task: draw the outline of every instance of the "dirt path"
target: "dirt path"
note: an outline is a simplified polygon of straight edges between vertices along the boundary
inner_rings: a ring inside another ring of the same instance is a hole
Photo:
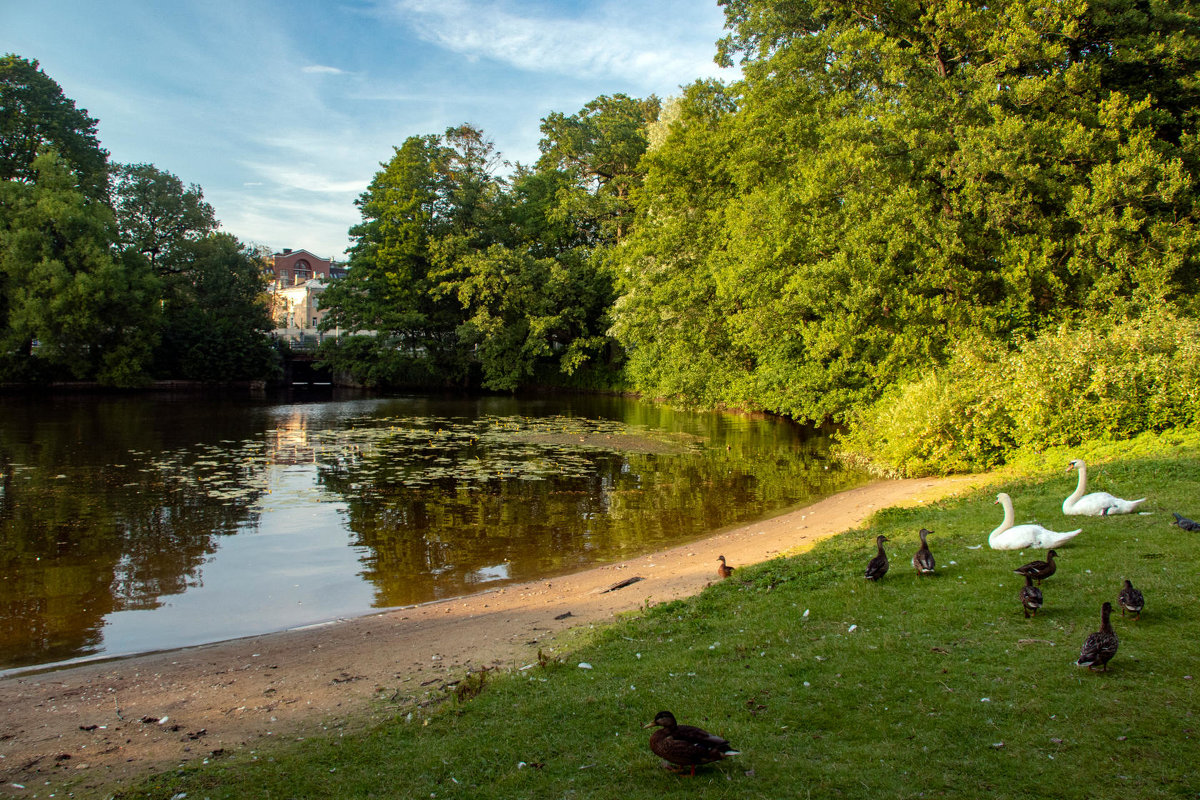
[[[658,553],[557,578],[510,586],[490,592],[291,631],[0,680],[0,796],[105,796],[147,773],[275,740],[309,737],[334,728],[361,727],[388,710],[445,696],[445,684],[481,666],[516,668],[536,660],[539,647],[551,648],[554,636],[572,627],[611,620],[617,613],[697,593],[715,578],[717,555],[724,554],[732,566],[756,563],[856,526],[880,508],[929,502],[975,486],[971,478],[883,481],[833,496],[801,510]],[[634,576],[642,579],[616,591],[603,590]]]

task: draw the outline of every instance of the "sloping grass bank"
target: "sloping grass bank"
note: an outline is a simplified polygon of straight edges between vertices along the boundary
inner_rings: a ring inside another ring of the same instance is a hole
[[[304,741],[157,777],[122,798],[338,797],[485,798],[658,798],[675,792],[697,797],[1177,798],[1200,794],[1200,602],[1200,535],[1170,525],[1173,510],[1200,519],[1200,451],[1184,450],[1093,465],[1092,486],[1129,498],[1148,495],[1147,514],[1110,518],[1062,517],[1061,501],[1075,486],[1057,457],[1041,465],[1038,475],[927,508],[885,510],[863,528],[824,541],[806,553],[746,568],[694,598],[649,608],[611,627],[579,635],[569,657],[489,679],[474,699],[450,698],[436,710],[399,708],[394,720],[367,735]],[[1055,530],[1085,529],[1060,551],[1058,573],[1044,582],[1045,606],[1035,619],[1023,618],[1014,568],[1045,553],[991,551],[985,539],[1002,515],[993,502],[996,488],[1013,495],[1019,522],[1035,520]],[[662,709],[728,737],[744,754],[687,777],[662,770],[640,726]],[[1098,628],[1100,604],[1115,599],[1124,577],[1145,591],[1146,610],[1138,622],[1113,616],[1121,647],[1106,674],[1073,666],[1085,635]],[[879,532],[890,537],[891,572],[877,585],[861,578]],[[910,565],[919,527],[928,527],[938,575],[919,579]]]

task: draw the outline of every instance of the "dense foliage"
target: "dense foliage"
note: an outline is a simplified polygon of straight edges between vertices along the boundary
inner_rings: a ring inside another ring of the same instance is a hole
[[[1064,325],[1012,351],[980,340],[959,345],[946,366],[917,380],[890,387],[879,401],[858,413],[841,447],[847,456],[869,460],[875,469],[895,474],[917,476],[950,471],[984,470],[1004,463],[1014,451],[1039,452],[1100,437],[1125,440],[1141,433],[1200,427],[1200,328],[1194,320],[1158,313],[1105,328]]]
[[[731,0],[725,4],[731,34],[721,44],[722,58],[742,61],[745,79],[734,87],[690,86],[662,144],[649,154],[636,231],[618,255],[624,281],[616,318],[635,386],[657,395],[764,408],[808,420],[843,419],[895,381],[916,379],[948,357],[955,340],[977,336],[1009,347],[1067,320],[1086,317],[1133,318],[1163,304],[1194,311],[1200,239],[1196,214],[1198,45],[1194,5],[1122,2],[1002,3],[781,2]]]
[[[658,112],[657,100],[640,101],[620,95],[598,98],[574,116],[552,114],[543,121],[542,157],[534,168],[518,165],[508,179],[494,175],[498,157],[482,132],[466,124],[438,136],[409,137],[357,201],[364,221],[350,231],[354,240],[347,278],[331,286],[323,296],[324,327],[375,333],[327,345],[325,361],[370,383],[441,385],[511,390],[542,381],[568,383],[581,380],[581,371],[603,371],[611,365],[615,344],[607,332],[615,293],[607,254],[625,232],[631,216],[629,197],[640,181],[638,165],[646,146],[646,125]]]
[[[70,379],[132,387],[153,378],[205,380],[262,379],[278,369],[265,332],[271,325],[260,297],[265,287],[261,258],[228,235],[216,233],[220,225],[198,186],[185,187],[177,177],[148,164],[110,164],[96,137],[97,122],[64,96],[60,87],[33,62],[8,54],[0,64],[0,381],[25,383]]]

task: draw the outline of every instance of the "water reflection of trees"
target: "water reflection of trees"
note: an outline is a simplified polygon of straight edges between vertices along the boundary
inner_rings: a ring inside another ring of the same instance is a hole
[[[404,433],[405,452],[383,447],[392,474],[405,476],[405,481],[380,480],[383,467],[369,456],[326,465],[318,471],[322,486],[343,496],[355,543],[365,548],[363,576],[376,586],[376,605],[401,605],[476,591],[497,578],[522,580],[571,570],[590,563],[622,559],[829,494],[859,479],[834,468],[824,458],[825,442],[805,437],[774,420],[741,420],[736,430],[710,429],[696,433],[706,445],[671,454],[590,449],[586,474],[537,479],[505,474],[482,479],[477,465],[454,478],[443,464],[434,471],[439,477],[425,484],[411,480],[415,466],[446,459],[445,443],[428,442],[431,449],[423,452],[416,437]],[[525,460],[554,460],[558,455],[525,440]],[[480,458],[479,446],[472,442],[467,460]],[[514,463],[515,455],[509,450],[506,463]]]
[[[291,498],[300,502],[342,502],[347,526],[361,549],[362,575],[375,587],[376,605],[399,605],[479,590],[499,580],[523,580],[566,571],[597,561],[621,559],[827,494],[853,480],[824,461],[825,445],[780,421],[690,414],[612,398],[576,398],[528,403],[502,397],[450,402],[416,399],[282,406],[211,401],[81,397],[36,401],[0,399],[0,668],[65,659],[100,651],[105,616],[121,610],[149,609],[203,580],[202,566],[218,547],[220,536],[255,526],[276,465],[313,464],[324,496]]]
[[[154,453],[165,447],[160,411],[149,401],[108,401],[80,397],[37,404],[26,402],[5,403],[5,423],[0,426],[0,469],[4,475],[0,511],[0,668],[67,659],[99,650],[104,616],[119,610],[155,607],[162,596],[179,593],[199,580],[199,567],[216,548],[215,536],[235,530],[248,517],[245,505],[213,503],[199,488],[171,478],[142,459],[114,465],[113,457],[132,450]]]

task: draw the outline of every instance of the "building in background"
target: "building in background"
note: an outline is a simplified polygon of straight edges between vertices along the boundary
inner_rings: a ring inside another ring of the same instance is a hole
[[[270,281],[271,314],[274,321],[276,337],[296,342],[316,341],[323,337],[317,329],[324,312],[319,307],[319,299],[328,281],[345,276],[345,267],[336,262],[317,256],[306,250],[285,249],[269,257],[266,267]]]

